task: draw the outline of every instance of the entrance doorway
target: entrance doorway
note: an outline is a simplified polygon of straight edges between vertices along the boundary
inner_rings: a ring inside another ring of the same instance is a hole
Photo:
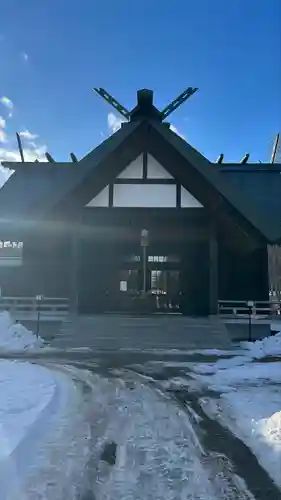
[[[209,271],[208,244],[204,242],[189,243],[185,246],[181,245],[155,244],[147,248],[146,257],[146,266],[144,266],[144,254],[136,241],[131,244],[124,243],[113,246],[104,241],[99,243],[86,239],[80,243],[78,279],[78,301],[79,313],[88,314],[108,312],[136,312],[141,311],[145,313],[181,313],[187,315],[207,315],[209,310]]]
[[[121,269],[119,275],[119,294],[120,298],[119,303],[122,310],[135,310],[141,308],[151,312],[179,312],[180,308],[180,259],[176,256],[147,255],[145,264],[141,256],[136,255],[128,260],[131,262],[131,269]]]

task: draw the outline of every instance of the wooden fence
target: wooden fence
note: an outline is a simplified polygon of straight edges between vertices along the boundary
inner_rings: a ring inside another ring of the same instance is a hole
[[[47,318],[59,318],[67,316],[69,313],[69,298],[49,297],[41,297],[38,301],[39,295],[38,298],[34,297],[0,297],[0,310],[3,311],[7,310],[16,317],[25,317],[34,316],[38,313],[38,309],[40,309],[40,315],[42,319]]]

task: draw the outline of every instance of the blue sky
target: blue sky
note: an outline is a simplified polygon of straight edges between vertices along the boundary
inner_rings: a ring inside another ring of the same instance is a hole
[[[281,127],[281,0],[197,0],[197,2],[152,0],[135,1],[131,0],[104,0],[100,2],[94,0],[68,1],[10,0],[1,4],[0,45],[1,52],[0,97],[7,97],[11,102],[9,109],[7,101],[0,103],[0,115],[2,119],[0,158],[12,158],[15,153],[15,131],[26,132],[23,138],[28,157],[42,156],[45,144],[56,160],[67,161],[71,150],[80,158],[109,135],[108,114],[113,110],[91,91],[93,86],[104,87],[128,108],[134,107],[137,88],[152,88],[155,92],[155,104],[161,108],[189,86],[199,87],[199,91],[171,116],[171,121],[190,143],[211,160],[215,160],[222,151],[225,155],[225,161],[236,162],[247,152],[251,153],[251,161],[268,161],[274,137]],[[26,131],[39,137],[32,138]]]

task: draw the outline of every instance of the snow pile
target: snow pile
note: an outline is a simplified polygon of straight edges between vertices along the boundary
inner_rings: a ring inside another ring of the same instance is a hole
[[[12,318],[9,312],[4,311],[0,313],[0,351],[4,352],[13,351],[19,351],[27,349],[39,347],[43,345],[43,340],[39,337],[37,338],[33,333],[33,332],[27,329],[22,325],[18,323],[14,323]]]
[[[191,375],[193,379],[197,390],[203,386],[214,392],[214,397],[201,398],[200,402],[203,409],[210,417],[215,419],[228,428],[252,450],[260,463],[280,488],[281,486],[281,389],[281,361],[267,362],[258,362],[254,360],[270,356],[280,356],[281,338],[279,334],[274,337],[269,337],[255,343],[243,343],[242,355],[227,359],[221,359],[214,363],[207,363],[195,366]]]
[[[266,437],[267,441],[274,446],[277,450],[281,451],[281,411],[277,411],[279,412],[274,413],[271,417],[261,422],[261,429],[262,435]]]
[[[266,384],[263,386],[251,387],[250,385],[237,389],[229,387],[227,392],[225,392],[218,398],[202,398],[200,402],[203,409],[208,416],[216,420],[222,425],[229,428],[231,432],[244,442],[252,451],[261,465],[281,489],[281,431],[280,433],[281,414],[280,389]],[[226,391],[226,385],[222,389]]]
[[[21,499],[36,500],[40,498],[47,500],[60,500],[64,498],[78,498],[77,491],[84,488],[86,464],[90,457],[88,442],[90,436],[89,425],[86,415],[88,404],[78,383],[73,381],[69,374],[64,372],[63,368],[51,370],[45,367],[24,361],[0,360],[0,385],[1,389],[0,406],[0,483],[1,499],[17,500]],[[61,471],[61,463],[65,464],[62,475]]]
[[[30,427],[35,421],[43,410],[50,402],[54,396],[55,386],[54,378],[51,372],[44,367],[38,366],[25,362],[2,360],[0,362],[0,384],[1,388],[0,409],[0,459],[10,455],[17,446]]]
[[[34,435],[39,434],[36,425],[40,421],[42,432],[46,423],[42,418],[54,399],[56,386],[52,373],[45,368],[25,362],[0,360],[0,384],[1,388],[0,409],[0,480],[1,498],[10,498],[8,495],[12,488],[21,488],[20,484],[26,470],[30,458],[34,450]]]
[[[262,340],[253,342],[254,343],[246,342],[242,342],[241,345],[253,359],[259,359],[270,356],[281,356],[281,332],[280,332],[274,336],[267,337]]]

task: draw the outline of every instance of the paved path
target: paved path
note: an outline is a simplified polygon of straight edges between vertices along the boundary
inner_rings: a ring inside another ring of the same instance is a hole
[[[52,363],[71,366],[95,373],[103,380],[122,380],[132,393],[134,381],[143,385],[145,390],[148,386],[156,395],[160,391],[172,413],[175,400],[186,413],[189,428],[200,441],[205,451],[201,464],[214,472],[213,483],[221,488],[220,493],[216,498],[230,500],[279,500],[280,496],[278,489],[258,463],[251,451],[240,441],[218,423],[211,420],[202,412],[198,403],[199,399],[207,396],[206,392],[190,390],[190,367],[199,362],[211,362],[216,354],[193,352],[206,348],[217,348],[225,350],[224,355],[229,356],[231,342],[223,324],[216,318],[191,318],[180,316],[133,317],[117,315],[98,315],[100,316],[71,318],[59,324],[42,325],[42,335],[50,341],[50,345],[64,350],[55,352],[50,350],[37,354],[37,362]],[[156,425],[161,424],[161,415],[155,415],[151,408],[151,414]],[[109,405],[107,416],[114,420],[115,414]],[[89,492],[89,496],[82,497],[82,500],[92,500],[98,497]],[[238,484],[235,473],[244,479],[245,483]],[[182,380],[181,386],[175,385],[175,380]],[[25,357],[32,356],[36,359],[32,353],[24,353]],[[136,413],[132,402],[129,409]],[[175,443],[178,443],[179,433],[175,437]],[[79,350],[83,346],[92,350]],[[191,496],[189,498],[204,498],[201,496]],[[151,452],[150,442],[147,452]],[[31,322],[28,326],[33,329]],[[249,491],[253,493],[251,497]]]
[[[97,315],[89,317],[77,317],[63,321],[60,328],[55,334],[55,338],[51,342],[51,346],[60,348],[87,347],[95,349],[107,349],[111,350],[128,349],[136,350],[151,349],[186,349],[221,348],[230,348],[230,337],[224,325],[216,317],[204,318],[191,318],[178,315],[166,315],[146,317],[141,317],[114,315]]]

